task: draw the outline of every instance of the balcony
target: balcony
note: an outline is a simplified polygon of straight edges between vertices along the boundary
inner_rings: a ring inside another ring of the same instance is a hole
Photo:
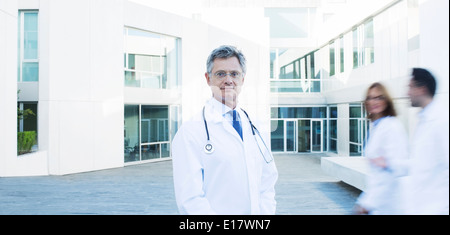
[[[319,79],[271,79],[270,84],[271,93],[320,93],[321,91],[321,80]]]

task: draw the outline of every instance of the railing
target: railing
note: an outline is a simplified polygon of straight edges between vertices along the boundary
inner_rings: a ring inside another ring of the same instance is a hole
[[[144,143],[141,144],[141,161],[157,159],[168,158],[170,157],[170,143],[171,142],[168,141],[164,142]]]
[[[166,87],[166,82],[164,78],[164,74],[160,73],[151,72],[139,71],[125,69],[125,86],[130,87],[150,88],[159,89],[165,89]]]
[[[271,92],[274,93],[320,93],[321,91],[321,80],[319,79],[271,79]]]

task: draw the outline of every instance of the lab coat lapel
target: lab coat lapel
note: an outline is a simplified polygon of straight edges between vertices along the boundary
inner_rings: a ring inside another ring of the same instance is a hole
[[[236,138],[242,143],[242,139],[232,125],[224,118],[223,113],[232,109],[226,108],[228,110],[222,110],[223,107],[217,103],[216,104],[217,101],[213,98],[208,101],[208,111],[206,117],[208,122],[218,123],[222,123],[223,128],[230,134]],[[240,112],[239,114],[241,118],[241,126],[242,124],[242,115]],[[235,109],[238,110],[238,108]]]
[[[254,138],[252,134],[251,127],[248,119],[239,106],[236,109],[240,115],[241,125],[242,127],[243,141],[237,132],[233,127],[223,116],[221,110],[215,110],[214,107],[215,107],[211,99],[208,103],[207,113],[206,117],[208,122],[212,122],[217,124],[221,123],[225,131],[230,133],[239,143],[242,148],[245,162],[247,170],[247,174],[249,191],[251,206],[251,214],[260,214],[259,203],[259,199],[258,180],[257,178],[259,174],[257,174],[258,170],[257,161],[255,158],[258,151],[257,147],[254,142]],[[238,147],[237,145],[232,147]]]
[[[233,137],[238,139],[241,143],[242,141],[242,140],[238,133],[230,123],[224,118],[222,120],[222,124],[225,130],[230,133],[230,134],[234,136]]]

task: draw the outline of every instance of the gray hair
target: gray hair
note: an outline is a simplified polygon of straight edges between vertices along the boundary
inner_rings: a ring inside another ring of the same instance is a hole
[[[242,71],[245,75],[246,71],[246,59],[242,52],[236,48],[237,47],[226,45],[224,45],[212,51],[207,61],[207,73],[211,75],[214,64],[214,60],[219,58],[221,59],[225,59],[233,57],[236,57],[239,61]]]

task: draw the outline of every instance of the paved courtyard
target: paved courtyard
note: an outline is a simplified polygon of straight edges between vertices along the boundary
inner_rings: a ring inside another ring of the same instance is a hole
[[[70,175],[62,176],[29,177],[11,178],[0,178],[0,214],[28,214],[39,215],[43,214],[70,215],[89,215],[93,214],[112,215],[118,214],[123,215],[178,215],[174,194],[171,161],[165,161],[139,165],[129,166],[122,168]],[[325,156],[318,154],[276,154],[275,159],[279,173],[279,179],[276,186],[277,214],[284,215],[350,215],[356,199],[360,193],[359,190],[323,173],[320,166],[320,157]]]

